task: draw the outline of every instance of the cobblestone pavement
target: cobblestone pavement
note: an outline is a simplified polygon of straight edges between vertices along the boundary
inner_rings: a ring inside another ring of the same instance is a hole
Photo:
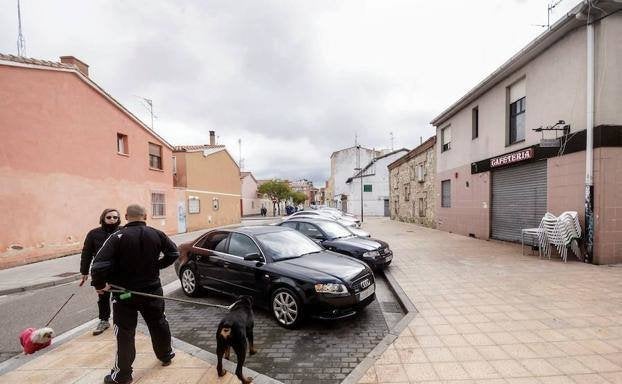
[[[382,339],[388,332],[387,320],[390,324],[396,321],[394,301],[387,299],[387,287],[377,296],[382,298],[373,302],[361,313],[351,318],[337,321],[321,321],[309,319],[298,330],[287,330],[277,325],[267,310],[255,309],[255,325],[254,330],[255,344],[258,350],[257,354],[247,358],[246,367],[288,384],[335,384],[341,382],[367,355]],[[168,301],[166,310],[173,336],[215,354],[216,348],[215,336],[217,325],[223,315],[223,310]],[[195,300],[221,304],[230,304],[231,299],[223,296],[208,295]],[[179,289],[171,297],[186,298]],[[378,285],[383,285],[384,281],[377,277]],[[386,321],[382,309],[387,313]],[[236,360],[233,352],[232,359]]]
[[[539,259],[537,255],[521,255],[520,245],[495,241],[485,241],[389,220],[377,218],[366,220],[364,229],[390,243],[395,256],[390,271],[419,312],[407,327],[358,383],[392,383],[521,384],[622,384],[622,267],[588,265],[578,262],[563,263],[555,255],[551,260]]]

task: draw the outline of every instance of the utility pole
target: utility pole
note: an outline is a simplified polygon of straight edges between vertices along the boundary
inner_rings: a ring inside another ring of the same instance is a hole
[[[593,140],[594,118],[594,80],[595,76],[594,63],[594,27],[588,13],[587,28],[587,93],[586,97],[587,101],[586,110],[587,119],[586,124],[586,156],[585,179],[585,221],[586,243],[586,256],[584,262],[593,263],[594,216],[593,207],[594,194],[593,175]]]
[[[363,221],[363,215],[364,217],[363,210],[363,171],[361,165],[361,146],[357,144],[356,149],[357,147],[357,168],[355,168],[355,172],[357,170],[359,171],[360,183],[360,218],[361,224]]]

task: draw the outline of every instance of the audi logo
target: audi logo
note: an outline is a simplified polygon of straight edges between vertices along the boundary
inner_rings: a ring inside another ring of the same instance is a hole
[[[366,279],[367,280],[362,281],[360,285],[361,285],[361,289],[362,287],[363,289],[369,287],[371,284],[370,280]]]

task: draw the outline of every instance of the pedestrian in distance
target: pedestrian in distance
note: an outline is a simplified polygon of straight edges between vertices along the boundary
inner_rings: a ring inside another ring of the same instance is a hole
[[[109,236],[120,228],[120,212],[116,209],[108,208],[101,213],[99,221],[100,226],[89,231],[86,236],[81,255],[80,268],[81,278],[78,286],[83,286],[88,279],[90,266],[94,257]],[[98,295],[98,300],[99,322],[93,332],[93,335],[98,335],[102,333],[110,327],[109,320],[111,312],[110,295],[109,291],[102,294]]]
[[[146,225],[146,209],[139,205],[129,205],[125,215],[127,222],[125,227],[113,233],[104,244],[95,257],[91,270],[92,286],[100,293],[111,290],[110,284],[122,287],[128,290],[161,296],[163,292],[158,271],[172,265],[179,256],[177,247],[168,236],[162,232]],[[164,312],[165,304],[163,299],[116,293],[112,294],[113,321],[114,329],[117,340],[117,348],[115,362],[110,374],[103,379],[106,384],[127,384],[132,382],[132,365],[136,356],[135,343],[135,335],[138,311],[147,324],[156,357],[166,366],[170,364],[175,354],[172,349],[170,328]]]

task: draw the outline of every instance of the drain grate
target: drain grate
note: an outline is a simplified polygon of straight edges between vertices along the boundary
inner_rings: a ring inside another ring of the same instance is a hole
[[[390,313],[402,313],[402,310],[400,305],[396,302],[380,302],[383,312]]]
[[[62,273],[54,276],[57,277],[67,277],[79,274],[79,272],[66,272]]]

